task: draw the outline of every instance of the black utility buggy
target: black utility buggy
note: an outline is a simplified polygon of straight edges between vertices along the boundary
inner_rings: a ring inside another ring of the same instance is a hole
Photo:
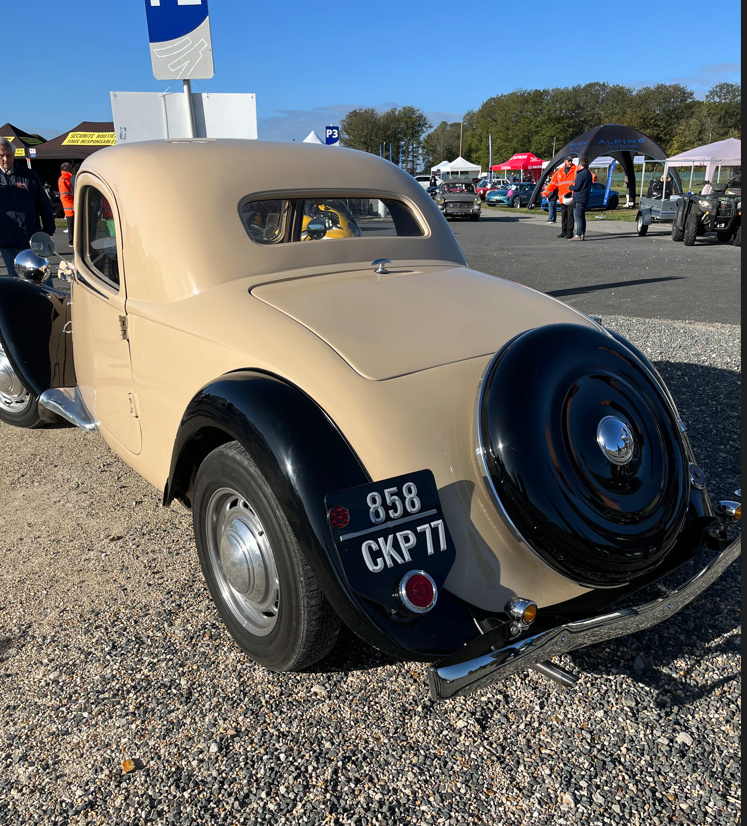
[[[679,202],[672,229],[672,240],[683,241],[685,245],[693,246],[697,237],[715,231],[720,242],[725,243],[734,238],[734,246],[741,246],[741,173],[724,184],[713,184],[710,194],[703,195],[688,194]]]

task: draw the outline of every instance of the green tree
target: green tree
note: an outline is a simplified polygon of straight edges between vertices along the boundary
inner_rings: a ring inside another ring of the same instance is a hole
[[[454,161],[459,154],[460,132],[460,122],[450,123],[443,121],[426,135],[422,143],[423,160],[422,169],[427,172],[434,166],[444,160]]]

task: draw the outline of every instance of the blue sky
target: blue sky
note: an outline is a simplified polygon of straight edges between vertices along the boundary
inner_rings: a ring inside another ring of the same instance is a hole
[[[474,2],[463,5],[437,0],[383,3],[233,0],[208,0],[216,76],[210,80],[193,81],[193,91],[256,93],[259,138],[300,141],[313,129],[323,137],[324,125],[337,124],[352,108],[412,105],[424,111],[435,126],[442,120],[458,121],[464,112],[479,107],[487,98],[514,90],[566,86],[598,81],[641,87],[658,83],[683,83],[700,98],[717,82],[741,82],[741,4],[733,0],[710,6],[691,0],[620,4],[535,2],[531,3]],[[181,84],[155,80],[152,74],[144,0],[38,0],[25,13],[4,22],[3,48],[6,83],[0,101],[0,121],[51,138],[86,120],[111,120],[110,91],[181,91]]]

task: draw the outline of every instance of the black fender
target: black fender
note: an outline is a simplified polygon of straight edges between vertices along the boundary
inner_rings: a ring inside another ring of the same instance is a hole
[[[326,494],[373,481],[354,450],[330,417],[302,390],[280,378],[264,372],[244,370],[225,375],[202,389],[188,405],[177,433],[169,475],[164,494],[165,506],[176,498],[191,508],[191,490],[198,465],[211,450],[226,442],[236,440],[248,451],[269,482],[327,599],[344,622],[365,641],[391,656],[433,660],[459,647],[475,636],[478,631],[469,608],[443,590],[434,609],[426,615],[410,618],[389,613],[384,608],[355,594],[349,585],[327,520],[324,502]]]
[[[68,295],[48,286],[15,277],[0,278],[0,338],[11,365],[29,391],[38,396],[50,388],[74,386],[76,384],[72,348],[72,336],[64,332],[65,325],[70,321],[71,308]]]

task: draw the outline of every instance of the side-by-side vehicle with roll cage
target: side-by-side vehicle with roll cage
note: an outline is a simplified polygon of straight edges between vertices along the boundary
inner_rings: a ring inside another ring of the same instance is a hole
[[[0,419],[8,424],[35,428],[56,416],[101,434],[116,454],[162,492],[165,506],[177,500],[192,511],[198,557],[212,600],[236,643],[256,662],[277,671],[307,668],[328,654],[344,621],[360,638],[393,656],[427,662],[432,697],[450,698],[531,666],[566,685],[574,680],[551,657],[654,625],[675,613],[711,584],[740,553],[736,501],[712,502],[673,399],[656,370],[636,347],[573,308],[525,287],[471,270],[437,205],[411,176],[384,160],[353,150],[251,141],[194,140],[139,143],[103,149],[87,158],[76,177],[74,263],[67,291],[48,285],[51,239],[39,235],[17,260],[18,278],[0,279]]]

